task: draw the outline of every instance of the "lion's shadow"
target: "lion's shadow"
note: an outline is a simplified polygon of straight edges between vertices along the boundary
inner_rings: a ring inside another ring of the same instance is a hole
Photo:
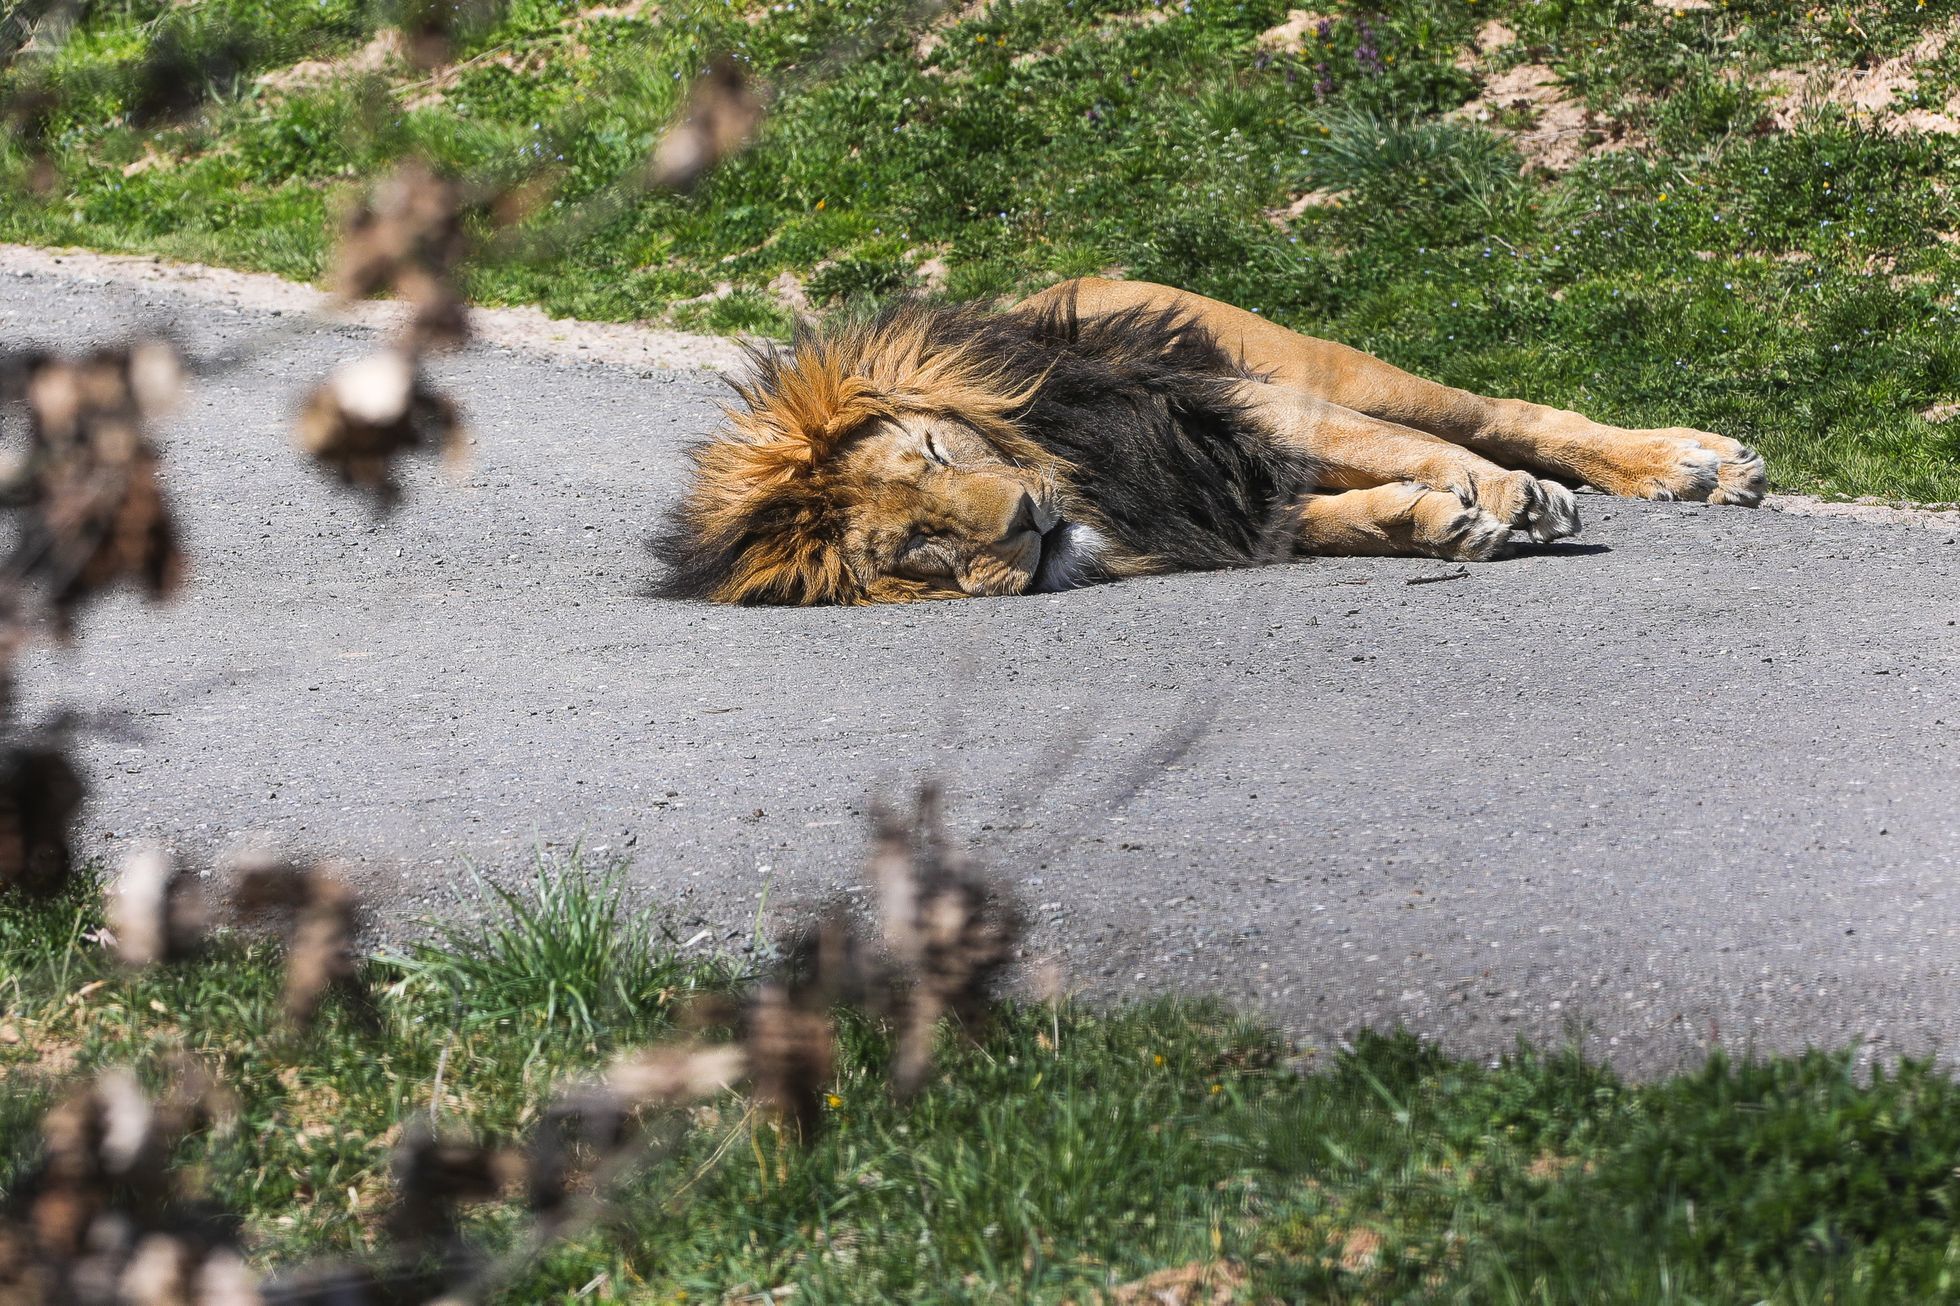
[[[1515,558],[1538,557],[1581,557],[1592,556],[1613,552],[1612,546],[1600,543],[1584,543],[1567,540],[1544,542],[1533,541],[1520,543],[1514,546],[1508,557]]]

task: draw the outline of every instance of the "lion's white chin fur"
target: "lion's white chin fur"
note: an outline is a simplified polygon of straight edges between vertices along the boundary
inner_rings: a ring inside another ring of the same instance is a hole
[[[1065,523],[1053,527],[1049,537],[1044,538],[1041,560],[1027,588],[1026,593],[1051,593],[1082,586],[1096,574],[1098,561],[1108,542],[1097,529],[1080,523]]]

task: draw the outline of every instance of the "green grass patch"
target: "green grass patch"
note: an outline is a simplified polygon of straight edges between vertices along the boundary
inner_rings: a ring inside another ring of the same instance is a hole
[[[299,60],[351,56],[383,17],[342,0],[300,8],[240,0],[180,10],[130,0],[91,9],[59,54],[18,64],[0,82],[52,86],[64,96],[45,124],[60,168],[57,189],[0,211],[0,238],[162,253],[309,278],[322,272],[336,200],[404,152],[424,151],[458,174],[502,177],[545,166],[564,178],[560,201],[535,220],[539,244],[477,261],[469,285],[481,302],[531,302],[568,317],[665,320],[697,329],[783,333],[791,314],[771,282],[790,274],[821,309],[916,288],[926,259],[940,259],[955,296],[1017,295],[1062,277],[1113,269],[1210,293],[1455,384],[1530,396],[1628,424],[1711,426],[1761,446],[1786,489],[1960,501],[1960,430],[1918,416],[1957,395],[1960,257],[1949,199],[1960,139],[1891,129],[1831,105],[1780,123],[1786,74],[1861,68],[1920,50],[1951,14],[1907,0],[1817,6],[1738,0],[1680,14],[1644,0],[1408,0],[1328,6],[1296,50],[1261,46],[1257,35],[1287,17],[1282,0],[1003,0],[937,17],[927,40],[908,0],[763,5],[704,0],[596,11],[576,0],[525,0],[470,37],[461,62],[433,78],[395,69],[282,87],[258,79]],[[642,197],[605,224],[552,231],[638,165],[677,109],[687,81],[715,51],[729,51],[784,88],[758,144],[689,198]],[[1516,135],[1540,110],[1501,107],[1489,125],[1448,114],[1478,94],[1480,77],[1527,61],[1556,70],[1563,95],[1592,111],[1596,139],[1622,139],[1557,176],[1521,174]],[[162,42],[192,52],[220,41],[228,24],[244,31],[191,124],[146,128],[120,77]],[[1937,108],[1960,89],[1960,41],[1919,61],[1893,109]],[[1473,33],[1497,19],[1516,40],[1469,57]],[[0,185],[25,178],[25,153],[0,148]],[[1342,196],[1285,219],[1287,204],[1308,191]]]
[[[496,907],[488,920],[439,926],[437,942],[419,944],[387,963],[400,974],[397,987],[415,988],[451,1003],[463,1028],[513,1024],[535,1014],[541,1030],[565,1026],[595,1039],[604,1029],[631,1028],[644,1016],[703,986],[709,972],[678,960],[678,939],[657,915],[627,909],[617,867],[596,873],[576,857],[564,868],[548,867],[521,893],[486,881],[483,888]]]
[[[1960,88],[1960,39],[1938,49],[1948,8],[1898,0],[1808,6],[1741,0],[1679,13],[1643,0],[1341,0],[1290,49],[1260,43],[1287,14],[1283,0],[1009,0],[942,13],[925,32],[910,0],[771,4],[710,0],[594,9],[582,0],[523,0],[471,35],[456,65],[429,77],[396,66],[284,85],[259,80],[303,58],[344,58],[363,47],[386,15],[346,0],[299,7],[244,0],[179,7],[130,0],[93,7],[57,54],[19,61],[0,83],[58,91],[44,124],[60,174],[52,194],[0,210],[0,238],[154,252],[311,278],[325,267],[334,205],[394,157],[421,150],[456,172],[497,178],[548,167],[564,181],[560,200],[532,222],[538,243],[480,259],[469,274],[475,297],[595,319],[662,319],[700,330],[785,332],[791,313],[772,283],[790,274],[820,309],[915,289],[934,258],[954,296],[1019,295],[1069,275],[1113,269],[1219,296],[1452,383],[1570,406],[1615,422],[1714,428],[1761,446],[1782,487],[1932,501],[1960,501],[1960,423],[1933,425],[1918,414],[1957,395],[1960,250],[1950,202],[1960,138],[1899,130],[1838,105],[1789,115],[1791,77],[1915,59],[1892,110],[1939,110]],[[640,163],[676,110],[689,77],[722,50],[783,87],[759,144],[690,197],[647,196],[601,224],[563,225]],[[1554,70],[1562,96],[1590,112],[1592,151],[1558,176],[1522,168],[1519,148],[1543,107],[1499,104],[1487,123],[1456,115],[1489,75],[1526,62]],[[220,76],[207,76],[208,109],[185,124],[146,128],[127,73],[155,50],[208,51],[233,31]],[[0,185],[16,188],[29,162],[16,145],[0,149]],[[1476,53],[1471,41],[1495,19],[1516,35]],[[1294,198],[1314,191],[1340,198],[1284,216]]]
[[[1070,1003],[1004,1005],[974,1043],[945,1034],[939,1068],[923,1095],[901,1106],[887,1095],[883,1031],[848,1019],[821,1135],[799,1146],[731,1096],[692,1114],[678,1149],[629,1185],[605,1223],[549,1254],[505,1300],[700,1301],[793,1288],[799,1300],[1077,1302],[1168,1268],[1223,1264],[1247,1299],[1590,1302],[1867,1302],[1946,1299],[1954,1289],[1960,1086],[1917,1062],[1866,1073],[1848,1053],[1708,1066],[1658,1083],[1629,1083],[1570,1054],[1521,1051],[1493,1066],[1456,1060],[1403,1035],[1362,1035],[1350,1051],[1314,1053],[1204,1004],[1158,1001],[1096,1012]],[[188,1053],[218,1073],[236,1097],[236,1121],[186,1145],[211,1198],[241,1214],[253,1256],[265,1266],[375,1253],[390,1193],[389,1150],[412,1118],[481,1138],[514,1138],[532,1125],[553,1086],[636,1044],[669,1036],[683,999],[734,985],[731,968],[678,958],[651,918],[624,909],[613,877],[572,864],[545,868],[527,892],[493,895],[481,924],[452,927],[409,955],[373,961],[374,1012],[330,1007],[307,1034],[282,1031],[277,949],[231,934],[204,960],[133,975],[114,970],[91,938],[101,919],[87,886],[51,906],[0,903],[0,970],[9,988],[0,1057],[0,1202],[35,1154],[37,1118],[67,1081],[124,1063],[155,1079],[165,1058]],[[487,1247],[506,1246],[521,1223],[513,1203],[474,1207],[468,1236]]]

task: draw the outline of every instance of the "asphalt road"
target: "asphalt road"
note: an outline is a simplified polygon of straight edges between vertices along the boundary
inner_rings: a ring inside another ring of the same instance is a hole
[[[1398,1023],[1479,1054],[1566,1037],[1634,1072],[1693,1062],[1712,1044],[1765,1050],[1859,1041],[1880,1057],[1950,1050],[1960,1029],[1960,746],[1960,552],[1955,529],[1584,498],[1584,542],[1415,586],[1453,567],[1419,560],[1326,560],[1245,573],[1181,576],[1043,597],[866,611],[732,611],[648,600],[642,538],[675,491],[682,445],[710,423],[722,387],[705,374],[646,374],[479,347],[444,368],[478,436],[476,470],[460,483],[419,476],[404,509],[385,521],[315,476],[290,449],[285,424],[303,385],[373,340],[357,328],[305,327],[196,391],[165,437],[169,479],[193,547],[194,587],[169,609],[119,599],[94,612],[76,649],[34,656],[24,673],[30,704],[87,714],[91,851],[161,836],[199,857],[249,841],[348,857],[375,896],[384,933],[472,899],[470,869],[517,878],[539,846],[628,855],[637,890],[725,937],[856,883],[866,800],[932,774],[949,785],[955,830],[1035,911],[1031,954],[1056,958],[1072,986],[1096,997],[1178,988],[1258,1008],[1322,1047],[1358,1025]],[[0,274],[0,336],[64,344],[107,338],[138,321],[168,321],[200,352],[248,343],[293,320],[191,302],[163,288],[91,284]]]

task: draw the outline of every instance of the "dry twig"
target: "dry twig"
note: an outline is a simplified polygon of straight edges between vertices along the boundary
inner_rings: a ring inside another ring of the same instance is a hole
[[[177,859],[161,849],[153,848],[138,852],[125,861],[108,894],[106,918],[115,951],[125,965],[138,968],[186,959],[201,952],[211,918],[200,883]]]
[[[299,865],[269,859],[241,869],[232,901],[243,915],[270,914],[283,919],[287,954],[284,999],[286,1015],[295,1027],[309,1026],[327,996],[337,993],[349,999],[357,1012],[372,1016],[372,997],[361,980],[360,957],[356,947],[361,918],[358,894],[326,863]]]
[[[63,753],[49,746],[19,746],[0,751],[0,894],[12,888],[33,896],[54,896],[65,887],[74,869],[70,843],[72,826],[84,796],[83,782]]]

